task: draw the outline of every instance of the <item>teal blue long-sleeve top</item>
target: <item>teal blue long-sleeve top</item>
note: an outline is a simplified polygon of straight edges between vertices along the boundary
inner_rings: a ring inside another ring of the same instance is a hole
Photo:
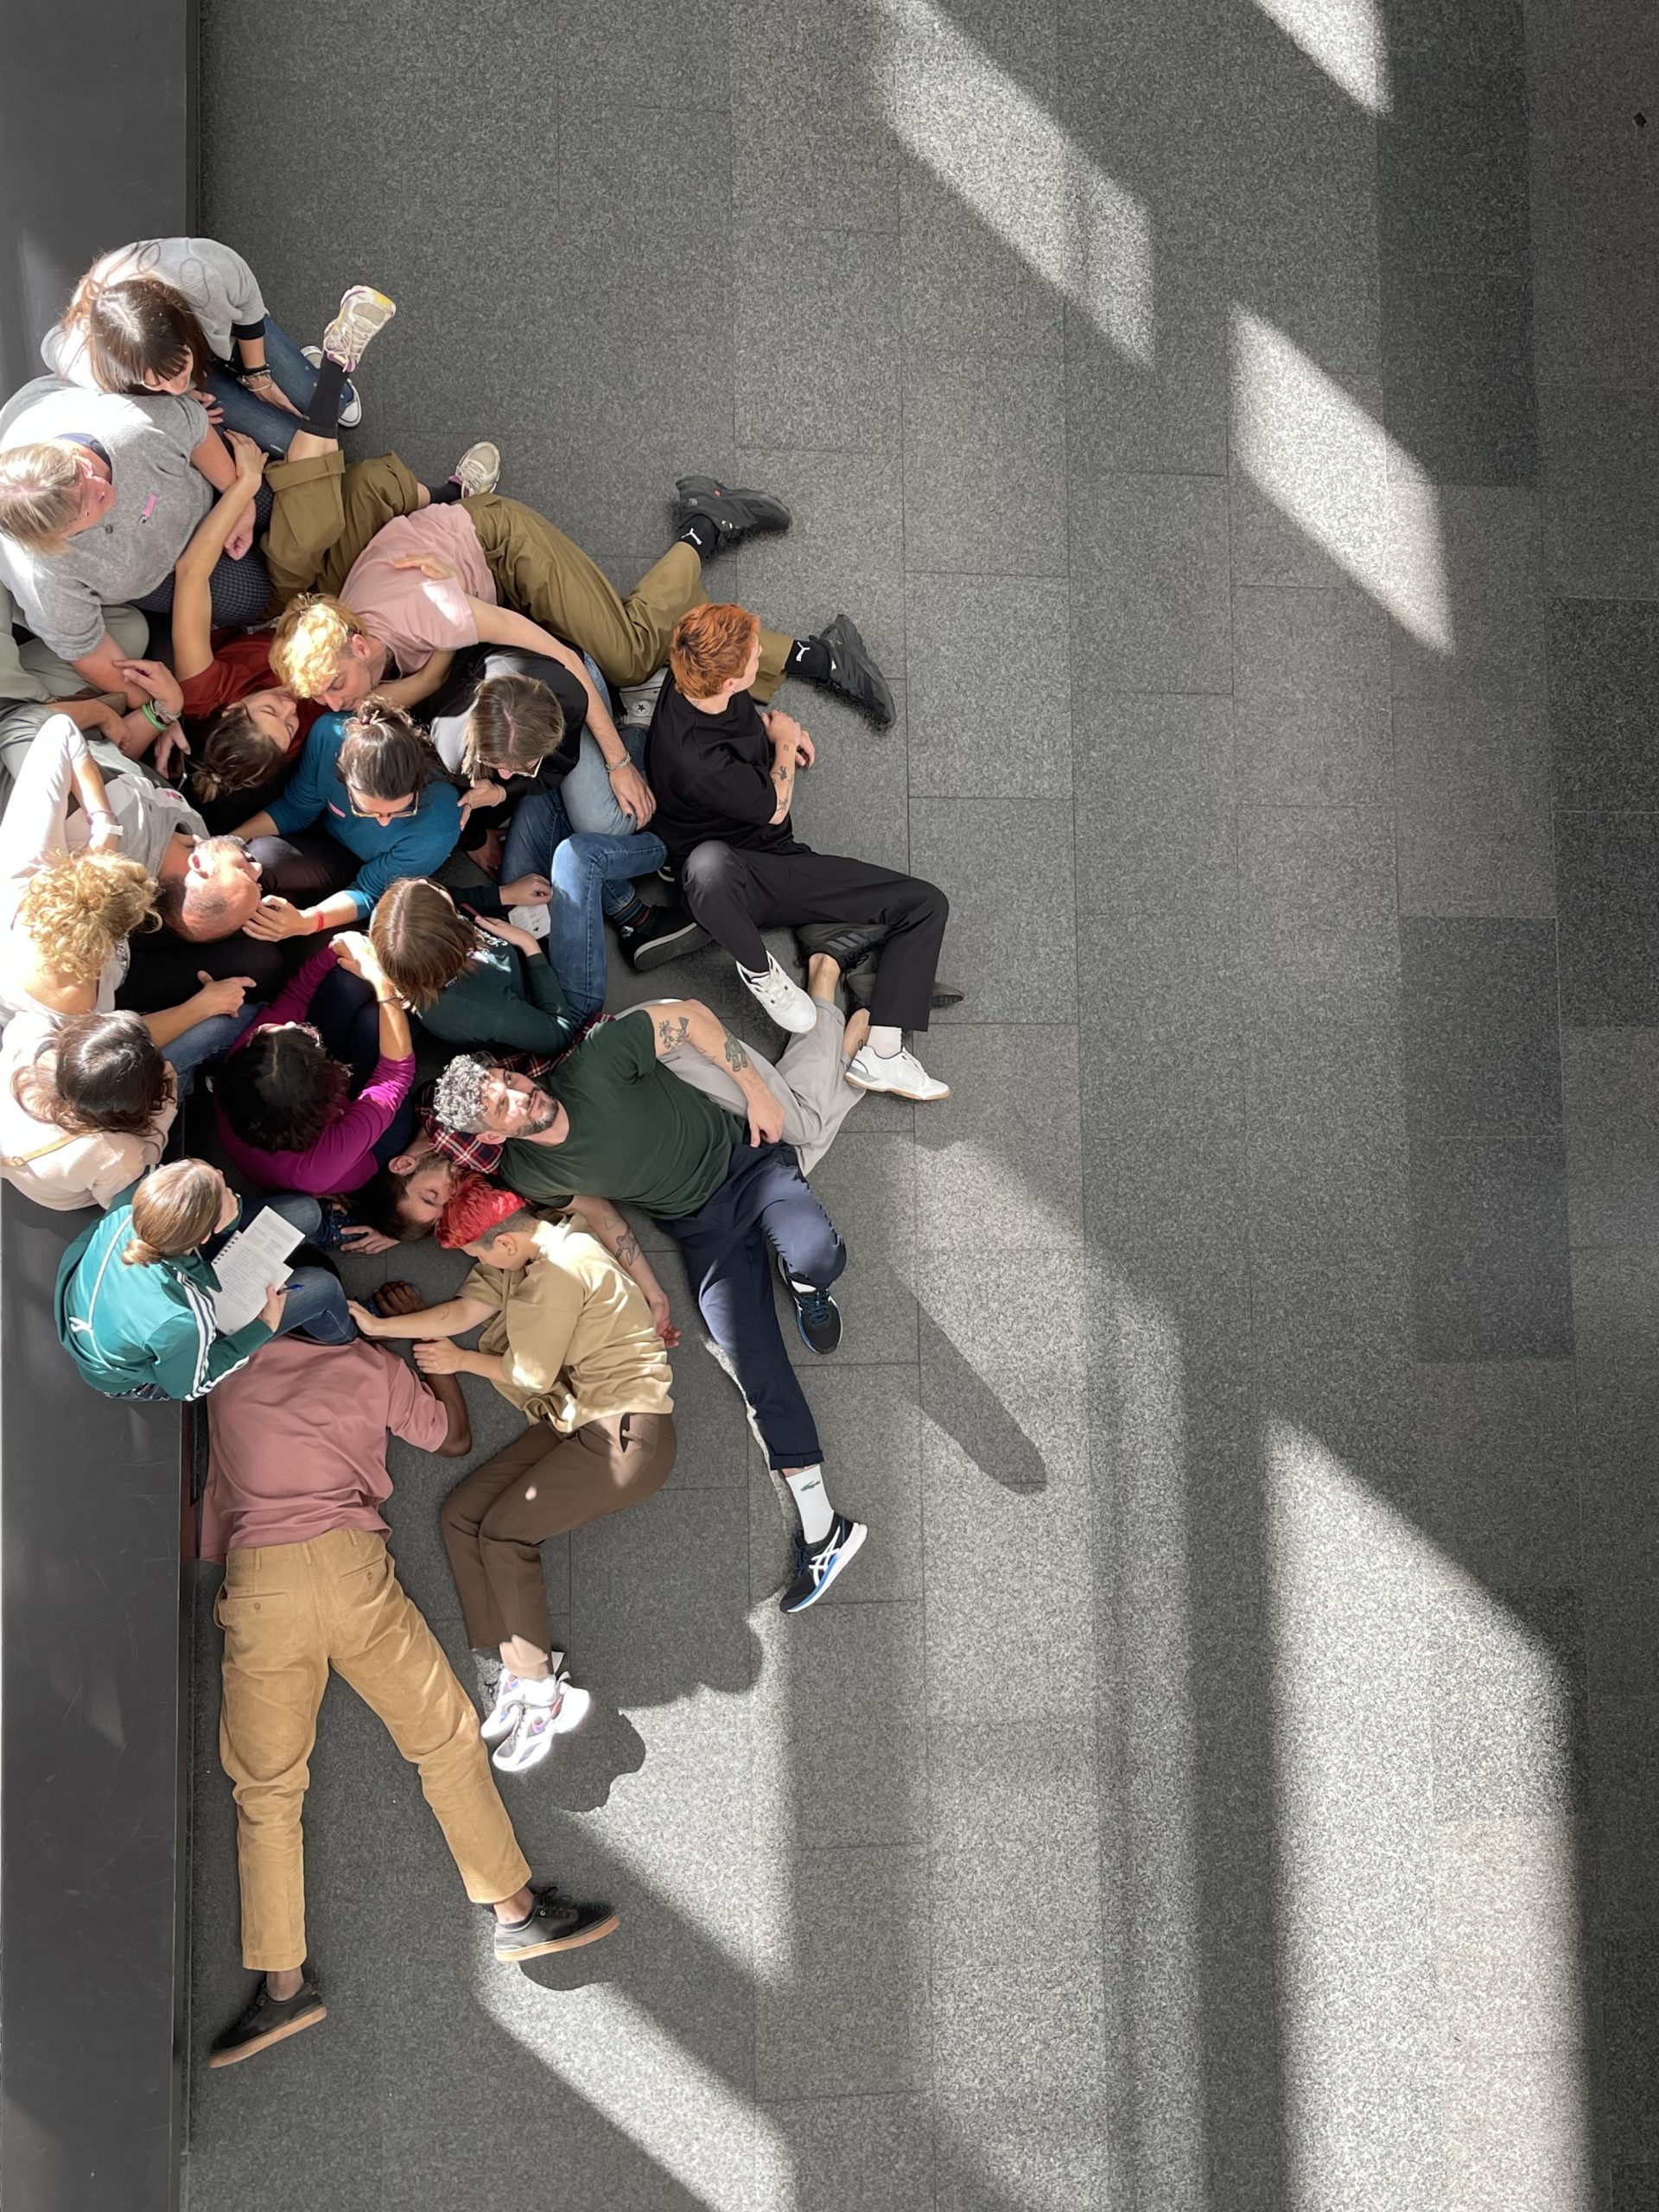
[[[169,1398],[186,1402],[203,1396],[272,1337],[269,1325],[257,1318],[231,1335],[219,1331],[212,1301],[219,1286],[210,1263],[198,1252],[129,1268],[121,1256],[132,1236],[131,1202],[136,1183],[67,1250],[56,1284],[56,1316],[60,1337],[84,1380],[105,1395],[121,1396],[143,1385],[158,1385]]]
[[[310,732],[299,764],[280,797],[266,809],[279,835],[290,836],[323,821],[328,831],[362,862],[357,877],[347,891],[364,921],[388,886],[400,878],[434,875],[454,849],[461,827],[459,793],[448,783],[429,784],[418,795],[413,810],[384,825],[353,812],[337,766],[346,717],[331,713],[320,717]]]

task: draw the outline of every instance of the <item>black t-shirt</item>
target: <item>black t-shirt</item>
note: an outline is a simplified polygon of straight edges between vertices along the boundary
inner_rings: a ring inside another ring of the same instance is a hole
[[[559,745],[530,776],[501,776],[491,772],[493,779],[503,783],[511,801],[537,789],[556,789],[576,762],[588,709],[588,694],[578,678],[563,664],[550,658],[512,647],[490,646],[458,652],[449,675],[437,692],[416,711],[428,721],[433,740],[448,766],[459,765],[461,731],[479,687],[486,678],[511,674],[528,676],[545,684],[558,699],[564,714],[564,731]]]
[[[773,753],[765,724],[751,693],[739,693],[717,714],[709,714],[689,703],[666,679],[648,733],[645,774],[658,803],[650,827],[660,836],[674,859],[680,861],[698,844],[713,839],[743,849],[785,854],[809,850],[794,836],[791,818],[772,824],[778,794],[772,778]]]
[[[282,988],[288,963],[283,944],[251,938],[239,931],[225,938],[202,943],[188,942],[164,926],[159,930],[135,932],[129,939],[130,969],[115,997],[120,1008],[150,1014],[182,1004],[199,990],[202,973],[215,980],[246,976],[252,982],[249,1001],[270,1001]]]

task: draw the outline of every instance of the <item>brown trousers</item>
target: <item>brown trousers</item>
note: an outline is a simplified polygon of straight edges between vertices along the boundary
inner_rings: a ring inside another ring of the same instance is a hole
[[[276,601],[284,604],[308,590],[338,594],[349,571],[378,530],[393,518],[416,511],[420,503],[421,483],[394,453],[347,465],[338,450],[307,459],[270,461],[264,476],[275,496],[264,550]]]
[[[534,510],[497,494],[483,494],[466,503],[503,601],[592,656],[610,682],[619,686],[638,684],[666,663],[673,627],[688,607],[706,602],[700,556],[690,544],[676,543],[645,574],[626,601],[588,556]],[[752,691],[764,702],[781,683],[791,639],[762,628],[760,672]]]
[[[461,1482],[444,1500],[440,1516],[470,1645],[488,1651],[517,1635],[543,1650],[552,1648],[540,1548],[545,1540],[642,1502],[664,1486],[675,1462],[676,1438],[671,1415],[632,1412],[593,1421],[566,1437],[540,1421]]]
[[[471,1900],[489,1904],[516,1894],[530,1872],[494,1783],[474,1705],[462,1689],[426,1621],[399,1585],[382,1535],[341,1528],[305,1542],[232,1552],[214,1615],[224,1633],[219,1751],[236,1796],[244,1965],[274,1972],[300,1966],[306,1955],[302,1819],[317,1714],[332,1666],[383,1720],[402,1755],[415,1764]]]

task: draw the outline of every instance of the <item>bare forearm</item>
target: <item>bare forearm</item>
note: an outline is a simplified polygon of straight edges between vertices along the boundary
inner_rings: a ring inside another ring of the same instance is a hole
[[[662,1287],[629,1223],[609,1201],[584,1196],[571,1209],[572,1216],[607,1249],[647,1297]]]
[[[551,658],[568,669],[582,684],[588,701],[587,722],[608,766],[620,766],[629,758],[611,715],[608,702],[594,684],[582,656],[517,610],[473,601],[480,637],[488,642],[505,644]]]
[[[653,1002],[645,1009],[653,1021],[658,1058],[685,1044],[733,1077],[747,1096],[769,1099],[771,1093],[741,1039],[733,1036],[708,1007],[696,1000]]]
[[[471,1449],[472,1440],[469,1414],[457,1374],[435,1374],[423,1377],[427,1388],[444,1408],[448,1423],[445,1439],[437,1448],[439,1456],[455,1458],[466,1455]]]
[[[410,1313],[373,1316],[370,1333],[377,1339],[419,1339],[452,1337],[466,1332],[486,1319],[490,1309],[480,1302],[456,1298]]]
[[[91,653],[72,663],[92,691],[118,695],[126,700],[130,708],[136,708],[144,695],[130,687],[121,670],[122,655],[115,641],[106,632]]]
[[[219,491],[228,490],[235,482],[237,471],[230,452],[216,430],[210,429],[191,453],[192,464]]]
[[[777,798],[772,822],[775,824],[782,823],[791,812],[792,795],[798,765],[797,747],[792,734],[789,740],[774,741],[772,779]]]

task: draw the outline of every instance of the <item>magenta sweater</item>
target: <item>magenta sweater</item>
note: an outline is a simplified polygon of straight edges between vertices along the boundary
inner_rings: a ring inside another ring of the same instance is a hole
[[[348,1103],[311,1147],[302,1152],[264,1152],[251,1147],[237,1135],[221,1109],[215,1109],[219,1139],[238,1176],[270,1191],[294,1191],[320,1196],[359,1188],[376,1170],[372,1147],[388,1128],[412,1085],[416,1065],[413,1056],[395,1059],[382,1056],[365,1088]],[[262,1028],[306,1020],[315,993],[336,961],[333,943],[324,945],[308,960],[270,1006],[262,1011],[231,1051],[240,1052]]]

